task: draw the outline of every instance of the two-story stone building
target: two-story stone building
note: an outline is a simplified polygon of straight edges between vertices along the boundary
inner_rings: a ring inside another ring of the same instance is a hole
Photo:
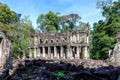
[[[36,33],[33,31],[31,31],[30,36],[31,37],[30,40],[30,44],[29,48],[30,52],[29,56],[32,57],[33,55],[36,59],[37,57],[44,58],[53,58],[51,59],[56,58],[56,59],[63,58],[71,58],[69,59],[76,58],[83,58],[88,59],[89,57],[89,26],[86,25],[85,30],[78,30],[70,32],[56,33],[46,33],[44,32],[40,33]]]

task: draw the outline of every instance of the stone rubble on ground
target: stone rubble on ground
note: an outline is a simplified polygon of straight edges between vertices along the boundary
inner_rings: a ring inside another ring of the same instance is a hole
[[[114,63],[109,63],[99,60],[93,60],[81,59],[71,60],[67,59],[59,60],[48,60],[39,59],[37,60],[26,60],[18,65],[18,67],[14,73],[15,74],[11,75],[11,79],[9,80],[117,80],[118,76],[119,78],[120,71],[120,67],[117,67],[118,65]]]

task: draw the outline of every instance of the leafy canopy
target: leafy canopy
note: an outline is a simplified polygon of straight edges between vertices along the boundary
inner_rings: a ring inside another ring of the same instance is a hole
[[[102,10],[102,14],[105,18],[104,22],[103,20],[98,21],[98,23],[94,23],[94,25],[92,33],[92,43],[91,48],[92,46],[91,51],[91,57],[95,59],[104,59],[108,58],[108,50],[112,48],[113,49],[115,45],[116,41],[116,33],[120,31],[120,2],[110,2],[110,0],[108,4],[107,1],[104,5],[102,1],[102,5],[98,5],[100,6]]]

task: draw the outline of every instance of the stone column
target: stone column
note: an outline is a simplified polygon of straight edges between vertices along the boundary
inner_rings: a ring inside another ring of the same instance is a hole
[[[87,43],[89,43],[89,34],[88,36],[89,32],[87,35]]]
[[[32,50],[33,49],[29,48],[29,57],[32,58]]]
[[[82,49],[81,48],[83,47],[79,46],[79,55],[81,59],[83,54],[82,53]]]
[[[40,48],[38,46],[37,51],[37,57],[40,57]]]
[[[46,47],[42,47],[42,51],[43,57],[44,59],[46,57],[45,48]]]
[[[48,58],[51,58],[51,50],[49,46],[48,49]]]
[[[80,57],[80,53],[79,46],[77,46],[76,49],[76,54],[75,58],[79,59]]]
[[[89,58],[88,47],[86,45],[84,48],[84,58],[87,59]]]
[[[52,60],[54,56],[53,57],[53,53],[54,53],[52,49],[54,48],[52,46],[50,49],[51,51],[50,55]]]
[[[54,57],[57,58],[57,55],[56,46],[54,46]]]
[[[38,57],[37,56],[37,50],[38,49],[34,48],[34,58]]]
[[[77,33],[77,43],[80,43],[79,39],[80,41],[79,37],[79,33]]]
[[[57,52],[57,56],[58,60],[60,57],[59,53],[60,55],[59,47],[56,47]]]
[[[63,58],[63,46],[60,46],[60,58]]]
[[[70,46],[67,46],[67,58],[73,58],[72,55]]]
[[[36,35],[34,38],[34,45],[37,45],[38,42],[37,37]]]

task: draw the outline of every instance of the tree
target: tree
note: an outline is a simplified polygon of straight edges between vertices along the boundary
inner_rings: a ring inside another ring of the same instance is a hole
[[[58,13],[54,13],[51,11],[50,11],[46,14],[41,14],[37,19],[38,29],[39,27],[41,31],[52,32],[58,32],[60,29],[59,22],[59,18]]]
[[[5,23],[3,24],[7,24],[11,23],[16,22],[18,18],[17,19],[17,15],[14,11],[10,10],[10,8],[5,4],[0,4],[0,22]]]
[[[75,29],[76,25],[76,23],[77,23],[81,22],[79,20],[82,18],[77,14],[70,14],[68,15],[64,15],[60,17],[60,23],[62,27],[62,31],[64,32],[65,31],[71,31]]]
[[[30,31],[32,28],[32,24],[29,18],[30,17],[26,17],[17,22],[9,25],[9,28],[11,28],[7,31],[9,36],[13,43],[13,47],[14,51],[13,49],[14,53],[13,51],[14,55],[13,53],[14,56],[12,57],[17,58],[19,57],[17,56],[22,57],[24,55],[28,55],[29,51],[28,53],[29,42],[30,34],[29,36],[30,32]]]
[[[98,23],[94,23],[94,25],[92,33],[92,46],[91,53],[91,57],[95,59],[104,59],[108,58],[108,50],[112,48],[113,49],[115,45],[116,41],[116,33],[120,31],[120,10],[119,12],[120,6],[120,2],[112,2],[111,4],[107,4],[102,6],[102,14],[105,18],[105,20],[104,21],[100,20]]]
[[[29,17],[22,18],[21,20],[20,16],[21,18],[21,14],[17,14],[17,13],[11,10],[10,9],[6,4],[0,4],[0,30],[4,30],[7,31],[7,34],[11,41],[12,41],[13,47],[13,54],[14,56],[12,57],[17,58],[18,55],[23,56],[23,54],[25,55],[29,55],[26,53],[28,53],[29,37],[30,37],[29,35],[30,31],[32,28],[32,23],[29,18]]]

